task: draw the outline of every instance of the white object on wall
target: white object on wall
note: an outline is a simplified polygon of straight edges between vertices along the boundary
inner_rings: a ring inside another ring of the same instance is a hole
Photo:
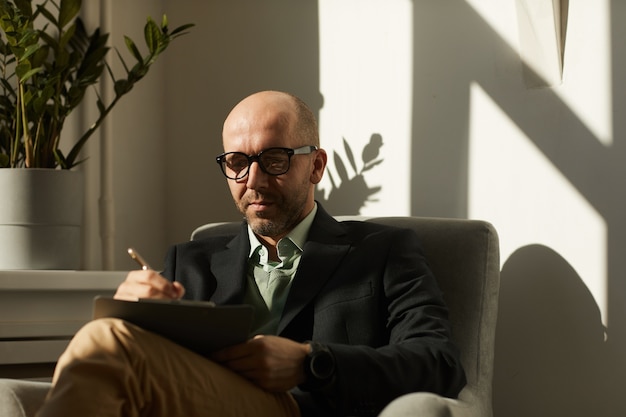
[[[563,0],[516,0],[518,26],[520,41],[520,53],[524,66],[524,79],[528,87],[540,87],[557,85],[561,83],[563,70],[563,55],[565,34],[562,29],[566,27],[562,19],[567,17],[567,9],[563,4]]]

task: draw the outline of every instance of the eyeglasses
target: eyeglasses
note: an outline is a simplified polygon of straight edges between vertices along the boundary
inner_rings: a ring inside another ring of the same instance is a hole
[[[269,175],[275,176],[284,174],[290,169],[290,160],[293,155],[300,155],[309,154],[318,149],[316,146],[308,145],[296,149],[277,147],[269,148],[262,151],[256,155],[250,155],[240,152],[227,152],[216,157],[216,161],[220,166],[223,173],[228,179],[239,180],[243,178],[249,173],[249,169],[252,163],[256,161],[263,172]]]

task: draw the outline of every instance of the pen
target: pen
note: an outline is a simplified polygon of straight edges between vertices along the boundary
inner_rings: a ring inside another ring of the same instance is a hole
[[[152,269],[149,265],[141,256],[136,250],[132,248],[128,248],[128,253],[131,258],[140,265],[142,270],[148,270]]]

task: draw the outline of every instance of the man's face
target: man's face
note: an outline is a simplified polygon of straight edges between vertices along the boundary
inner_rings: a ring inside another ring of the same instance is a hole
[[[290,168],[285,174],[275,176],[264,173],[257,162],[252,162],[247,176],[239,180],[228,180],[228,184],[236,205],[256,234],[277,241],[291,231],[295,225],[307,215],[314,206],[313,194],[314,186],[321,178],[325,162],[325,153],[322,158],[319,153],[324,151],[315,151],[307,155],[295,155],[291,157]],[[242,102],[231,114],[224,124],[223,141],[225,152],[241,152],[247,155],[256,155],[269,148],[276,147],[297,148],[306,144],[294,133],[295,116],[291,110],[279,102],[265,103],[249,99],[250,103]]]

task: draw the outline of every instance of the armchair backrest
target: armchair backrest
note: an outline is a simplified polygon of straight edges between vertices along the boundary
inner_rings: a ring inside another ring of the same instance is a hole
[[[497,233],[492,225],[484,221],[456,219],[409,217],[376,217],[363,220],[414,230],[420,238],[427,258],[442,290],[449,309],[454,341],[461,350],[461,357],[467,376],[468,383],[461,393],[459,399],[464,403],[469,404],[472,409],[471,415],[487,417],[492,416],[492,387],[495,333],[497,317],[500,272],[499,245]],[[216,223],[202,226],[193,232],[192,239],[198,239],[206,236],[237,233],[241,223]]]
[[[467,377],[467,385],[460,394],[459,399],[473,409],[468,415],[487,417],[492,416],[492,389],[495,335],[497,316],[500,278],[499,241],[495,228],[489,223],[477,220],[407,217],[383,218],[367,219],[379,223],[413,229],[419,236],[429,263],[442,290],[448,307],[454,340],[461,352],[461,357]]]

